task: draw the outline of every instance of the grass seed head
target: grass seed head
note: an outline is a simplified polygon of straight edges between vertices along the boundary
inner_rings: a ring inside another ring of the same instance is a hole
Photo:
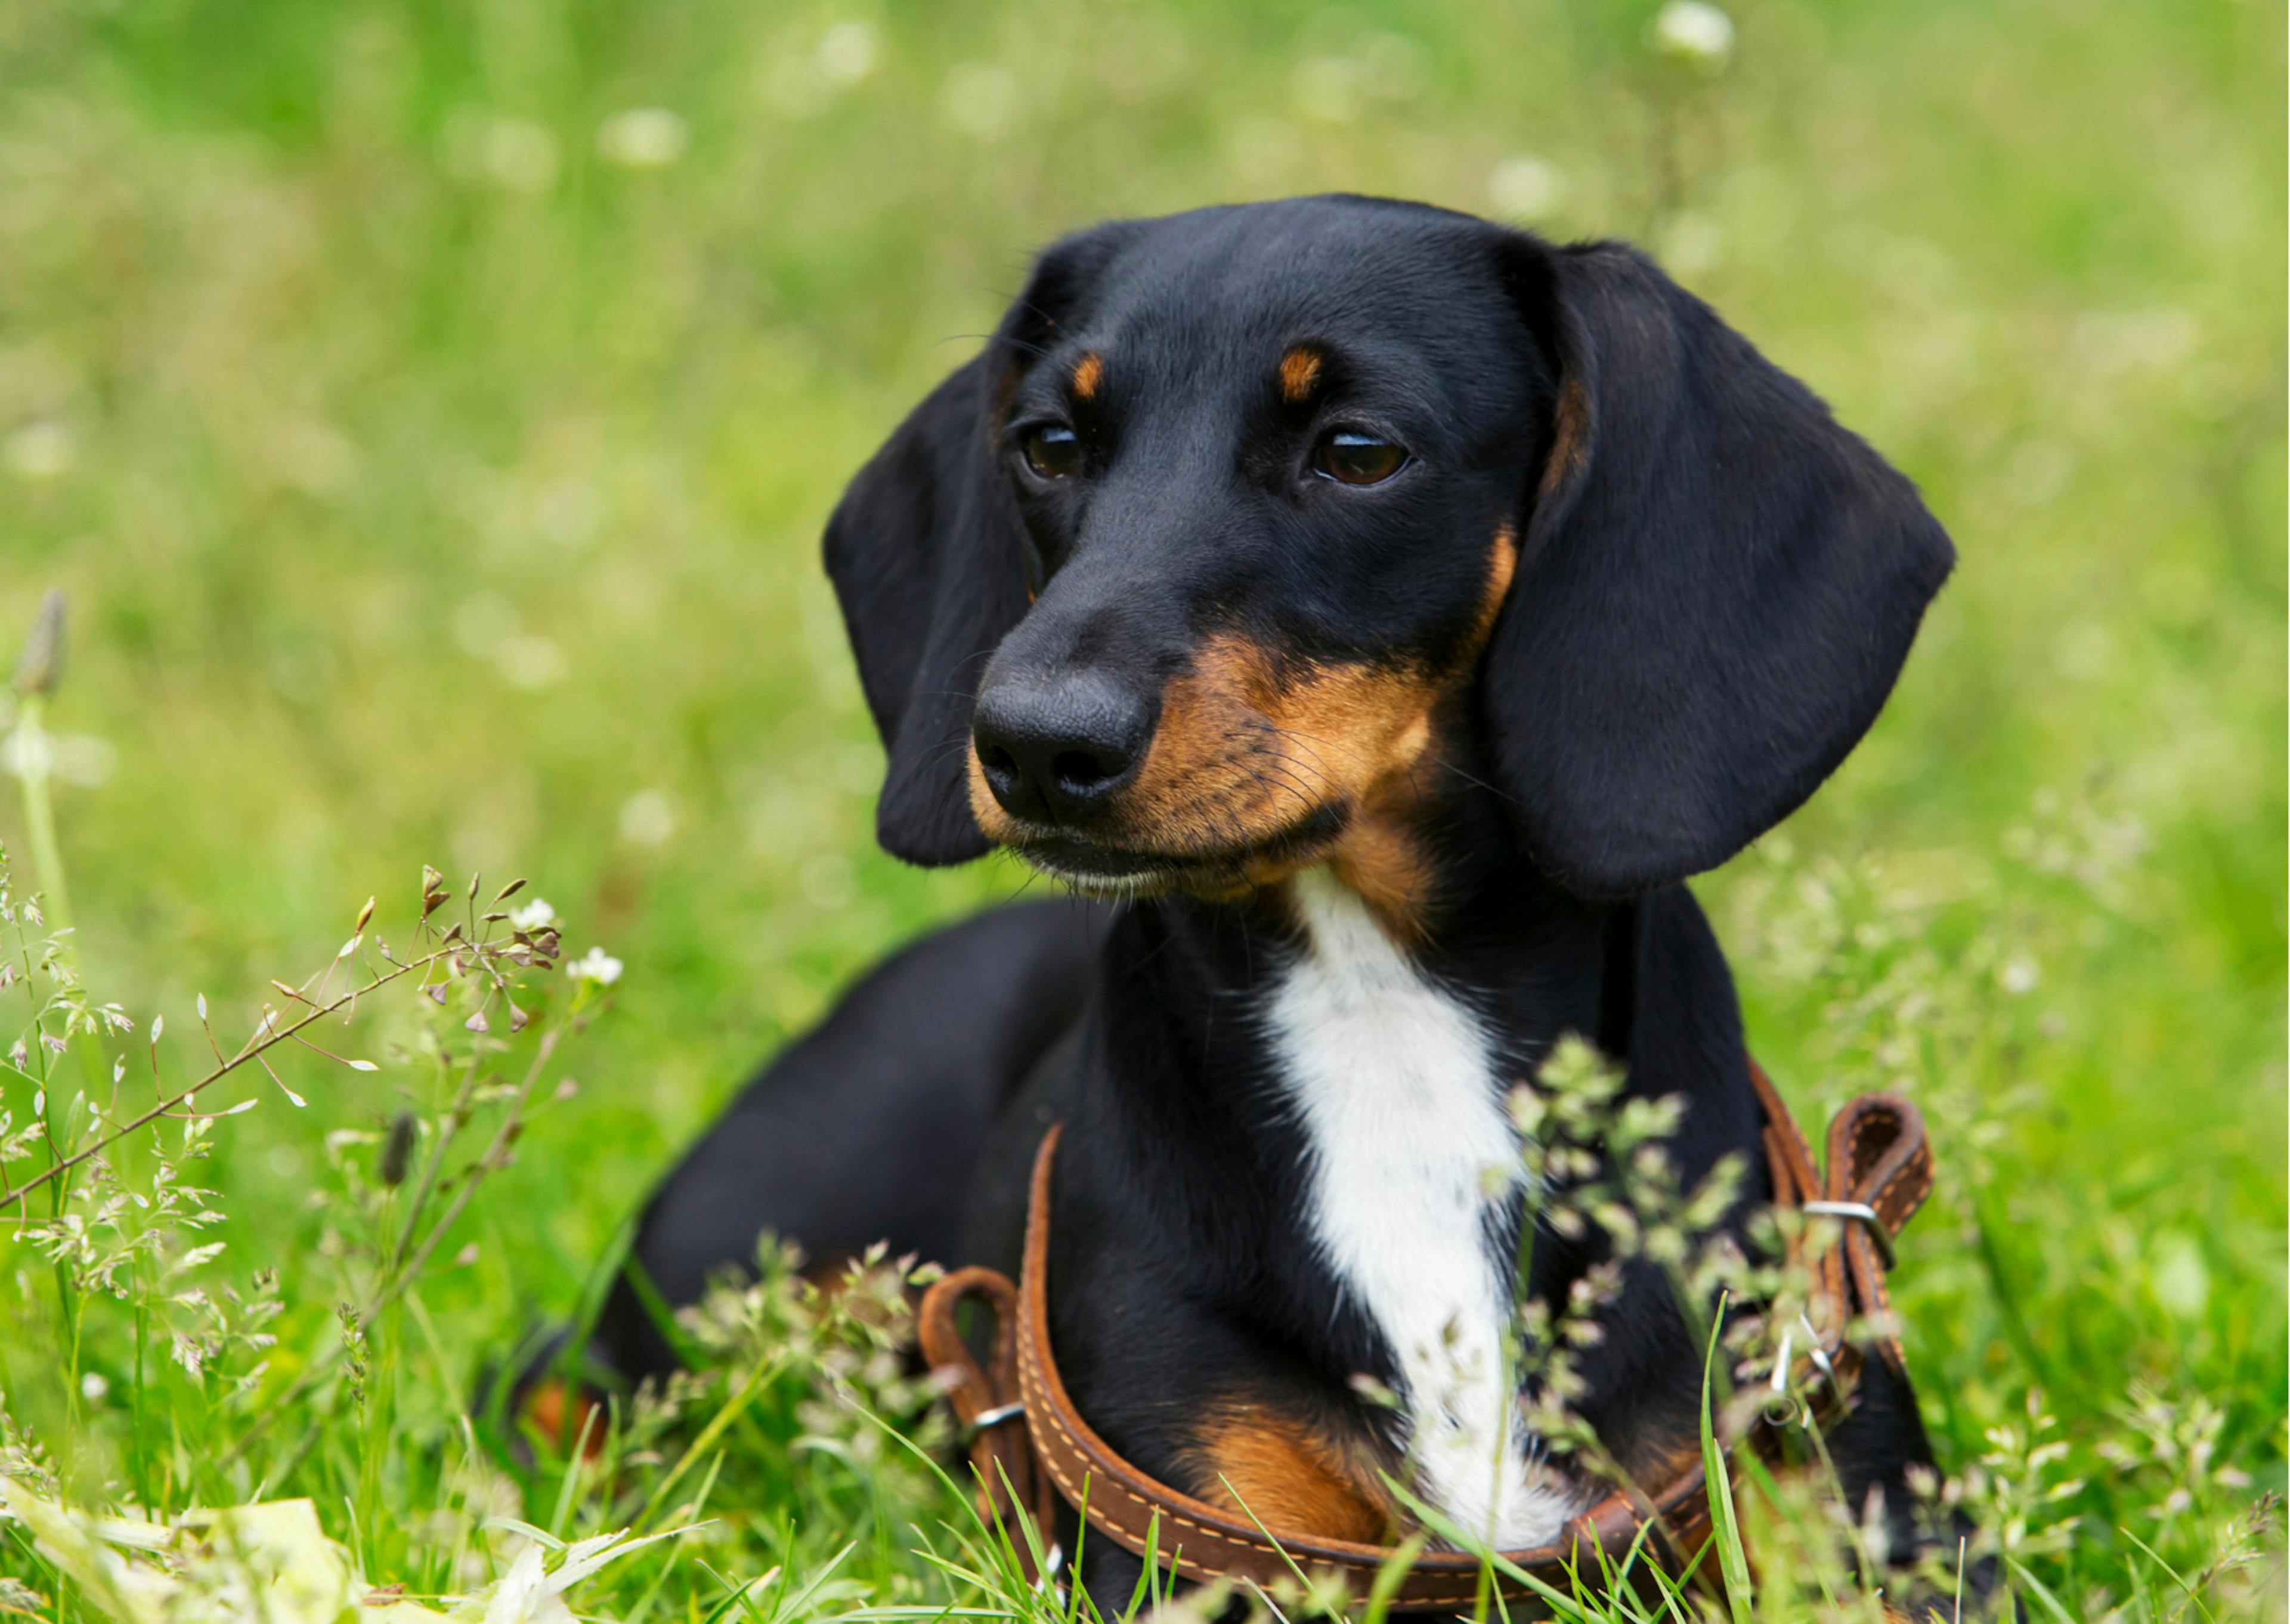
[[[51,588],[44,596],[22,649],[12,677],[15,692],[26,699],[45,696],[52,692],[60,682],[64,668],[66,646],[67,596],[60,588]]]
[[[395,1188],[403,1182],[408,1172],[418,1131],[417,1120],[409,1109],[401,1108],[393,1116],[376,1164],[376,1177],[384,1186]]]

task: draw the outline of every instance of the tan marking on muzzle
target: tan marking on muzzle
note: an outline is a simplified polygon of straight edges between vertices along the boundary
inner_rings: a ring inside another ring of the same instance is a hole
[[[1457,698],[1492,633],[1517,565],[1516,527],[1506,521],[1490,546],[1486,588],[1469,635],[1456,656],[1436,668],[1422,661],[1319,661],[1289,659],[1237,632],[1211,634],[1163,690],[1158,724],[1134,780],[1081,834],[1094,841],[1173,858],[1202,857],[1205,871],[1188,887],[1228,900],[1323,861],[1364,898],[1397,938],[1417,938],[1436,884],[1418,818],[1440,733],[1461,723]],[[996,844],[1018,844],[1029,833],[993,800],[973,744],[968,760],[968,800],[984,834]],[[1271,845],[1331,806],[1345,812],[1340,833],[1300,850],[1257,852],[1237,863],[1231,853]]]
[[[1421,723],[1430,698],[1420,667],[1290,661],[1237,633],[1220,633],[1204,641],[1191,661],[1164,690],[1160,722],[1136,780],[1121,800],[1120,821],[1139,835],[1151,830],[1158,845],[1173,831],[1186,846],[1226,847],[1270,839],[1328,804],[1356,801],[1385,778],[1411,767],[1429,736]]]
[[[1491,548],[1487,583],[1469,639],[1453,663],[1425,683],[1426,701],[1398,741],[1393,759],[1407,763],[1406,771],[1389,774],[1357,799],[1353,814],[1329,861],[1337,879],[1362,897],[1389,934],[1402,942],[1419,940],[1428,932],[1427,909],[1437,895],[1437,876],[1421,828],[1427,775],[1416,764],[1437,757],[1438,740],[1459,728],[1463,679],[1483,656],[1515,575],[1518,553],[1514,525],[1507,521],[1499,527]]]
[[[1395,775],[1407,772],[1429,742],[1428,711],[1433,697],[1420,667],[1281,661],[1271,651],[1237,634],[1220,633],[1203,641],[1189,665],[1165,685],[1158,724],[1134,781],[1083,832],[1091,839],[1175,856],[1222,854],[1277,838],[1328,804],[1355,804]],[[968,799],[981,830],[997,844],[1013,844],[1030,832],[994,800],[973,741],[967,756]]]
[[[973,737],[966,745],[966,775],[967,798],[973,816],[981,832],[991,844],[1008,846],[1022,838],[1025,831],[997,802],[985,778],[983,766]]]

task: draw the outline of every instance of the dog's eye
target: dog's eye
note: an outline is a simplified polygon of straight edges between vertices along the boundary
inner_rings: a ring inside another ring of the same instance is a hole
[[[1068,477],[1081,471],[1082,457],[1080,444],[1074,430],[1063,425],[1047,423],[1026,431],[1021,443],[1022,452],[1029,468],[1038,476],[1053,479]]]
[[[1313,467],[1321,476],[1349,484],[1363,485],[1378,484],[1391,477],[1407,462],[1409,455],[1405,447],[1357,432],[1338,430],[1323,437],[1314,453]]]

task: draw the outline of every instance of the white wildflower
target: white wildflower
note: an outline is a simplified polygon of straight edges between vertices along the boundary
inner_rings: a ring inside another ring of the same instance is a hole
[[[1561,197],[1564,188],[1562,175],[1553,164],[1539,157],[1523,155],[1503,159],[1490,173],[1486,187],[1488,202],[1498,215],[1528,220],[1542,220],[1550,213]]]
[[[504,1518],[489,1520],[485,1526],[523,1534],[527,1541],[517,1552],[508,1572],[493,1587],[484,1612],[484,1624],[572,1624],[574,1616],[561,1597],[565,1590],[605,1565],[651,1544],[690,1531],[685,1526],[630,1539],[626,1528],[567,1544],[529,1524]],[[545,1565],[549,1550],[561,1552],[561,1558],[553,1572]]]
[[[606,954],[600,947],[591,947],[584,956],[566,962],[566,972],[577,980],[591,981],[600,986],[611,986],[620,979],[624,967],[621,961]]]
[[[687,1524],[631,1539],[625,1529],[567,1545],[534,1527],[504,1519],[486,1524],[525,1537],[507,1574],[469,1595],[436,1597],[445,1612],[373,1587],[349,1550],[325,1535],[309,1500],[276,1500],[185,1513],[165,1524],[121,1516],[95,1517],[37,1494],[21,1479],[0,1476],[0,1515],[27,1534],[41,1555],[119,1624],[163,1624],[166,1620],[241,1618],[328,1621],[356,1615],[365,1624],[572,1624],[564,1594],[607,1564],[650,1546],[693,1532]]]
[[[117,765],[117,750],[108,740],[92,735],[40,733],[35,736],[18,730],[0,737],[0,770],[21,779],[39,772],[76,787],[98,788],[108,780]]]
[[[557,917],[556,911],[547,900],[537,896],[510,912],[510,922],[516,929],[529,932],[540,930],[556,922]]]
[[[599,156],[607,163],[627,169],[654,169],[672,164],[685,153],[689,138],[686,122],[674,111],[659,108],[636,108],[616,112],[601,123],[595,140]]]
[[[829,27],[821,37],[813,54],[814,66],[821,76],[839,88],[861,82],[875,70],[880,53],[879,39],[875,29],[865,21],[846,20]]]
[[[51,479],[68,472],[76,460],[77,444],[71,428],[54,420],[35,420],[13,429],[0,444],[0,458],[15,476],[31,482]]]
[[[569,675],[569,662],[559,645],[544,636],[519,634],[505,639],[494,652],[495,661],[506,681],[517,689],[534,692],[560,684]]]
[[[1661,54],[1710,73],[1722,68],[1729,60],[1734,42],[1734,25],[1726,12],[1704,0],[1670,0],[1655,17],[1651,30],[1651,41]]]
[[[666,843],[676,832],[679,820],[676,802],[667,790],[656,788],[638,791],[624,803],[618,816],[621,837],[638,846],[657,847]]]

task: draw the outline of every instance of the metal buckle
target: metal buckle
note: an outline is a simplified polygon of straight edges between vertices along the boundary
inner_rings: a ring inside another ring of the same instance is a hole
[[[980,1412],[963,1428],[962,1437],[965,1444],[974,1440],[981,1433],[1024,1417],[1026,1407],[1022,1401],[1014,1401]]]
[[[1801,1203],[1800,1211],[1808,1215],[1825,1216],[1854,1220],[1862,1224],[1874,1244],[1883,1266],[1888,1271],[1895,1266],[1895,1255],[1891,1233],[1880,1214],[1870,1204],[1849,1201],[1816,1200]]]
[[[1798,1312],[1794,1326],[1784,1326],[1774,1370],[1769,1380],[1771,1393],[1781,1395],[1786,1392],[1796,1336],[1801,1329],[1806,1340],[1806,1354],[1822,1374],[1834,1385],[1837,1379],[1836,1371],[1819,1335],[1804,1312]]]
[[[1837,1380],[1837,1372],[1818,1333],[1805,1313],[1800,1311],[1797,1317],[1797,1327],[1802,1330],[1807,1339],[1807,1352],[1818,1370],[1834,1386]]]
[[[1032,1586],[1037,1595],[1062,1608],[1069,1601],[1069,1587],[1061,1577],[1064,1568],[1064,1554],[1061,1545],[1053,1541],[1047,1546],[1042,1568]]]
[[[1794,1326],[1785,1326],[1782,1334],[1777,1354],[1768,1383],[1771,1393],[1776,1396],[1784,1395],[1787,1390],[1795,1332]]]

